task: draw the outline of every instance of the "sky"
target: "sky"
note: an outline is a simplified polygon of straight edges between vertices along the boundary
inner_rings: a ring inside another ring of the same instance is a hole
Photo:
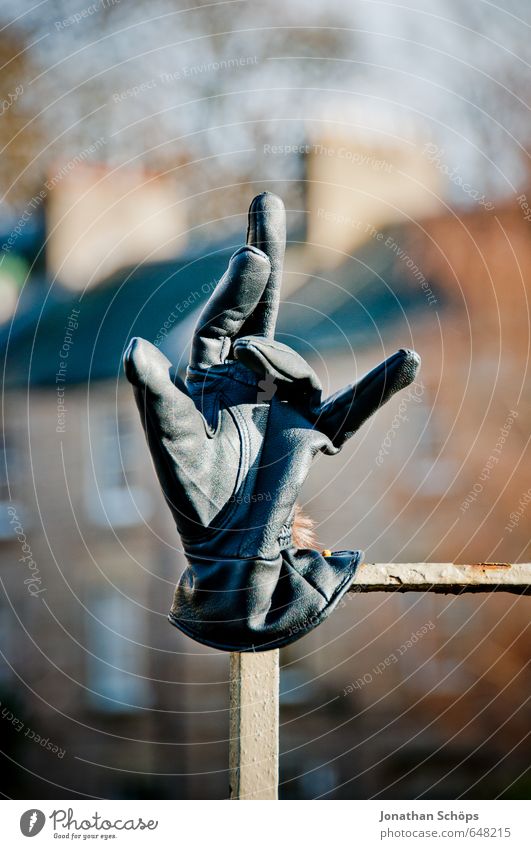
[[[3,1],[0,38],[17,41],[17,61],[3,71],[18,69],[4,80],[4,93],[23,80],[24,93],[10,110],[21,112],[28,144],[27,163],[15,166],[15,180],[1,187],[8,204],[17,183],[24,191],[58,160],[66,159],[103,136],[106,142],[100,156],[111,164],[138,163],[158,168],[182,158],[201,159],[201,179],[208,182],[249,176],[257,166],[257,151],[265,141],[286,144],[304,141],[313,128],[329,122],[360,138],[414,138],[418,144],[436,144],[447,170],[466,174],[471,184],[495,197],[517,194],[528,181],[531,121],[528,95],[531,79],[528,46],[531,26],[531,7],[522,0],[510,0],[502,7],[485,0],[412,0],[406,4],[388,0],[319,0],[291,2],[244,0],[204,3],[155,0]],[[263,158],[259,165],[265,179],[272,170],[297,177],[293,161],[267,163]],[[458,206],[471,202],[455,181],[447,180],[447,197]],[[9,125],[3,127],[4,143],[12,142]]]

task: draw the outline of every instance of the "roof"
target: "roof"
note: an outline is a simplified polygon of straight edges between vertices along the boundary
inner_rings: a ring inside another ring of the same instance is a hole
[[[81,383],[90,380],[114,379],[121,374],[123,353],[131,337],[137,335],[154,341],[164,335],[164,323],[168,322],[166,331],[183,320],[190,311],[205,300],[214,283],[222,273],[234,248],[226,245],[203,252],[199,255],[168,261],[151,263],[119,271],[85,294],[56,293],[52,289],[39,304],[32,307],[32,314],[22,314],[10,328],[6,328],[0,341],[0,351],[6,359],[6,388],[55,384],[60,362],[66,363],[65,378],[68,384]]]
[[[114,380],[122,374],[122,357],[130,338],[137,335],[159,344],[176,365],[184,365],[195,317],[225,269],[230,256],[237,246],[224,244],[205,249],[198,254],[121,270],[85,294],[51,293],[29,313],[22,316],[0,337],[0,352],[6,360],[6,388],[53,385],[60,367],[64,369],[66,383],[73,384],[96,380]],[[408,271],[404,262],[397,262],[396,255],[381,243],[373,240],[332,272],[315,272],[292,298],[281,305],[277,337],[307,356],[320,352],[328,353],[380,344],[381,335],[391,326],[398,331],[403,326],[406,344],[410,337],[409,323],[430,309],[424,292]]]
[[[381,336],[392,328],[394,332],[403,333],[406,344],[411,336],[410,323],[420,320],[420,314],[430,310],[425,294],[418,281],[413,280],[405,265],[396,262],[396,256],[380,243],[370,242],[332,272],[320,273],[316,271],[304,286],[282,307],[278,330],[279,340],[294,347],[303,355],[315,356],[315,348],[322,353],[347,351],[381,345]]]

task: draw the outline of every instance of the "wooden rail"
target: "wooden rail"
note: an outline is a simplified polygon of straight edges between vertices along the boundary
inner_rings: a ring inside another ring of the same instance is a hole
[[[255,799],[270,800],[278,798],[279,669],[279,650],[257,653],[232,653],[230,660],[230,741],[229,766],[231,799]],[[349,592],[430,592],[460,594],[466,592],[507,592],[525,595],[531,595],[531,564],[485,563],[458,565],[449,563],[375,564],[366,563],[360,566]]]

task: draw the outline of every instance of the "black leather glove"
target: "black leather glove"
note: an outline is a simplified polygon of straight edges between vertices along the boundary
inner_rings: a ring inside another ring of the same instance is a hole
[[[273,338],[278,307],[285,240],[285,212],[280,198],[266,192],[254,199],[249,212],[248,244],[237,251],[201,315],[195,333],[186,382],[171,382],[168,359],[148,341],[133,338],[125,356],[125,371],[132,385],[162,490],[179,529],[188,563],[176,589],[169,621],[191,637],[217,649],[241,651],[274,649],[298,639],[326,619],[351,583],[362,555],[359,551],[337,551],[326,557],[318,551],[294,548],[291,533],[296,500],[316,452],[335,454],[360,425],[398,390],[414,380],[420,358],[412,351],[400,350],[357,383],[322,402],[320,380],[302,357]]]

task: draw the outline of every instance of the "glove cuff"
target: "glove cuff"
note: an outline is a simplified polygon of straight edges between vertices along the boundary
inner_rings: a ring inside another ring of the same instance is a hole
[[[294,642],[312,630],[328,617],[352,582],[362,558],[361,551],[337,551],[326,557],[316,550],[288,548],[272,560],[258,558],[217,560],[188,555],[189,564],[176,588],[169,621],[187,635],[199,642],[219,650],[243,652],[271,650]]]

